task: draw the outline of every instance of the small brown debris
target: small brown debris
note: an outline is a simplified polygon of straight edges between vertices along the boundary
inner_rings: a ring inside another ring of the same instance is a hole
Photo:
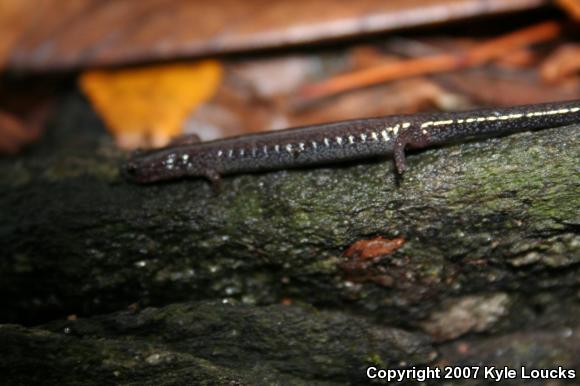
[[[349,281],[361,283],[362,282],[371,282],[386,287],[394,286],[395,280],[391,275],[386,273],[385,268],[376,264],[381,261],[384,256],[390,254],[400,248],[405,242],[405,238],[399,237],[392,239],[386,239],[379,236],[372,239],[364,240],[360,240],[352,244],[342,255],[348,259],[340,263],[340,267],[345,273]]]
[[[399,237],[392,239],[386,239],[380,236],[371,239],[355,241],[343,254],[343,256],[355,259],[363,260],[374,259],[374,258],[389,254],[400,248],[405,242],[405,238]]]

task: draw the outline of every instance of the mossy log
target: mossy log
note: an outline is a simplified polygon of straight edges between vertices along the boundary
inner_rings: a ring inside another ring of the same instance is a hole
[[[20,158],[0,161],[0,225],[2,322],[33,324],[70,315],[87,316],[124,309],[131,304],[161,306],[182,301],[238,301],[257,310],[276,303],[306,303],[319,309],[356,316],[375,324],[428,333],[443,352],[450,340],[489,334],[491,339],[527,330],[545,334],[545,328],[579,326],[580,253],[580,126],[556,128],[448,146],[414,153],[408,159],[410,168],[402,178],[397,177],[389,160],[229,177],[224,179],[221,193],[215,195],[207,181],[194,179],[147,186],[129,184],[119,176],[118,165],[123,159],[85,103],[75,98],[65,103],[46,140]],[[397,240],[396,248],[368,259],[344,252],[355,242],[380,236],[385,240]]]

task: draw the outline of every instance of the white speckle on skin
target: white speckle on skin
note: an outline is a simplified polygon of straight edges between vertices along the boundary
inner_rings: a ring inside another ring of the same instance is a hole
[[[172,170],[174,167],[174,163],[177,156],[175,153],[171,153],[173,154],[168,155],[164,163],[166,167],[168,170]]]

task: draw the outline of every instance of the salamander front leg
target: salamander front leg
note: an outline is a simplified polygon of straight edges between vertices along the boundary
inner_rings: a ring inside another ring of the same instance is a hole
[[[189,134],[177,136],[172,138],[168,146],[185,146],[195,144],[201,142],[201,140],[197,134],[193,133]]]
[[[394,144],[393,151],[393,157],[396,170],[398,174],[402,175],[407,168],[405,154],[405,150],[406,142],[400,134],[396,139]]]
[[[211,169],[207,169],[206,171],[205,169],[204,175],[210,182],[213,190],[215,194],[219,194],[221,190],[222,180],[220,175],[216,171]]]

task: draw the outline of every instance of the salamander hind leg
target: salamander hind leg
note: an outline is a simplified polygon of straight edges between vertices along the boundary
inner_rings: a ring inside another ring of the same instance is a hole
[[[430,143],[430,134],[419,126],[412,126],[397,136],[393,146],[393,155],[396,171],[397,169],[398,174],[403,174],[407,169],[405,150],[407,148],[422,148],[428,146]]]

